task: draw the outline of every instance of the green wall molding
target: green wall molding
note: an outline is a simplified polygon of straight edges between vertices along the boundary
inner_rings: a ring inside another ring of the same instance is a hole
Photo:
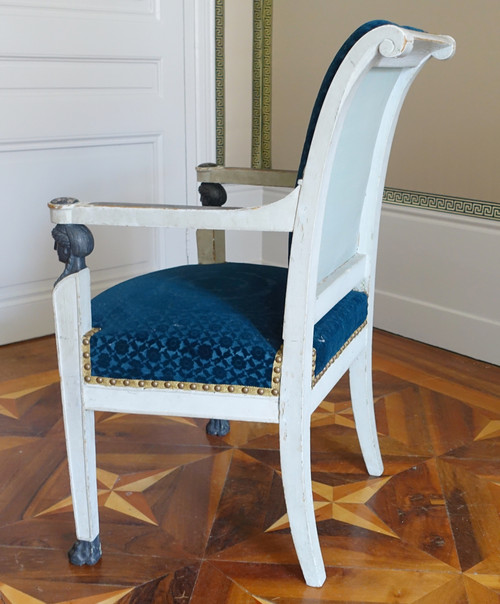
[[[260,168],[267,169],[271,168],[271,80],[272,58],[272,21],[273,5],[272,0],[253,0],[253,56],[252,71],[253,75],[252,88],[252,137],[251,164],[252,168]]]
[[[466,198],[426,193],[403,189],[386,187],[384,191],[383,201],[388,204],[422,209],[470,217],[485,219],[489,220],[500,221],[500,204],[498,203]]]
[[[219,165],[225,165],[225,55],[224,32],[225,23],[224,14],[224,0],[215,0],[215,84],[216,138],[216,163]]]

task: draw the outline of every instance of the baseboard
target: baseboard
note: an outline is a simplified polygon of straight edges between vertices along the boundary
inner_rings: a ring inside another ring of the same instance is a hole
[[[375,325],[386,330],[491,363],[500,364],[500,307],[498,303],[498,258],[500,247],[500,230],[494,221],[385,205],[382,214],[377,271],[375,310]]]
[[[420,300],[410,298],[388,292],[377,290],[375,298],[375,312],[374,321],[375,327],[406,337],[449,350],[477,359],[495,364],[500,366],[500,323],[489,319],[443,307]]]
[[[24,284],[24,288],[10,288],[11,293],[10,297],[7,291],[2,292],[4,296],[0,301],[0,315],[1,319],[0,332],[0,345],[39,337],[54,333],[54,321],[52,303],[52,289],[55,278],[50,281],[45,280],[32,284]],[[94,271],[92,277],[92,296],[96,295],[118,283],[157,268],[144,263],[98,270]]]

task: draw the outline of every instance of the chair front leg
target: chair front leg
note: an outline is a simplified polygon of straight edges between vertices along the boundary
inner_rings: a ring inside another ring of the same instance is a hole
[[[90,275],[81,256],[75,256],[73,248],[90,252],[94,244],[89,231],[81,225],[69,225],[64,229],[54,229],[53,233],[60,260],[66,263],[65,270],[54,286],[53,298],[59,370],[61,379],[61,391],[71,491],[76,528],[77,540],[69,552],[70,561],[75,565],[94,564],[101,558],[101,547],[99,537],[94,413],[85,409],[83,394],[84,384],[82,377],[81,363],[82,353],[81,348],[83,335],[89,331],[91,323],[90,298]]]
[[[102,554],[99,533],[95,440],[94,412],[85,410],[79,405],[78,395],[74,391],[69,395],[73,399],[63,403],[68,462],[77,540],[68,553],[70,562],[75,565],[93,565],[98,562]]]
[[[199,264],[206,264],[221,263],[225,262],[225,235],[224,231],[207,230],[197,230],[197,237],[198,259]],[[200,200],[203,207],[220,207],[226,203],[227,199],[227,194],[223,186],[219,183],[203,182],[199,185]],[[206,426],[206,431],[208,435],[215,436],[226,436],[230,430],[230,426],[229,421],[225,420],[211,419]],[[215,167],[215,164],[203,164],[199,167]]]

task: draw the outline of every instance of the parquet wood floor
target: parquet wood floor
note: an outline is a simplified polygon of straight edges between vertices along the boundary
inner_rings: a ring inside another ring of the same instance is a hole
[[[393,602],[427,604],[500,603],[500,367],[492,366],[382,332],[375,333],[374,376],[377,418],[386,470],[382,478],[367,477],[357,444],[345,378],[315,413],[312,424],[313,474],[317,518],[328,578],[321,590],[304,585],[289,534],[280,477],[276,426],[233,422],[230,434],[222,439],[206,436],[203,421],[99,413],[97,417],[99,490],[104,558],[93,568],[73,568],[65,556],[74,536],[53,338],[46,338],[0,348],[0,602],[15,604],[65,603],[90,604],[134,603],[209,604],[344,603]]]

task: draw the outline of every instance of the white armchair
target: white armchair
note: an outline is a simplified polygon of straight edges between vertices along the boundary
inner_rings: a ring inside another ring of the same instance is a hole
[[[454,40],[382,22],[371,22],[356,30],[339,52],[326,76],[313,113],[299,173],[200,167],[199,181],[291,185],[294,190],[280,201],[259,208],[185,207],[95,203],[62,198],[49,203],[57,246],[66,270],[54,289],[54,307],[64,416],[77,538],[69,556],[74,564],[93,564],[101,557],[95,463],[94,412],[98,410],[279,423],[282,477],[292,536],[306,583],[320,587],[326,578],[316,526],[311,486],[310,455],[310,416],[344,373],[349,370],[353,409],[362,453],[369,474],[383,474],[374,415],[371,378],[371,354],[374,286],[378,228],[385,174],[394,130],[405,95],[423,64],[432,57],[444,60],[454,53]],[[178,267],[144,275],[113,287],[91,300],[89,271],[84,258],[93,244],[88,225],[179,227],[195,229],[280,231],[292,233],[289,268],[225,263]]]

